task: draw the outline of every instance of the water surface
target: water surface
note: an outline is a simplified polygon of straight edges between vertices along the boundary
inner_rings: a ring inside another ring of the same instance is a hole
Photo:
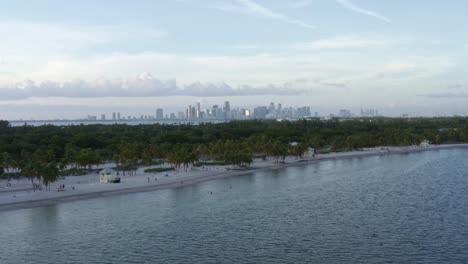
[[[468,149],[453,149],[410,154],[328,161],[301,167],[257,173],[209,182],[183,188],[71,202],[48,207],[20,210],[0,213],[0,263],[257,263],[468,263]]]

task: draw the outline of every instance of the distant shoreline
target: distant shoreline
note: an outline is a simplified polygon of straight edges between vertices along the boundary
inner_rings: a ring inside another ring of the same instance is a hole
[[[179,119],[157,119],[147,120],[143,119],[127,120],[94,120],[78,119],[76,120],[9,120],[10,125],[14,127],[24,126],[24,124],[31,126],[41,126],[48,125],[59,126],[86,125],[143,125],[166,124],[191,124],[214,123],[222,123],[228,121],[222,120],[201,120]]]
[[[200,175],[182,177],[153,183],[146,185],[141,184],[146,178],[146,174],[143,179],[140,183],[140,186],[110,185],[104,186],[115,189],[97,190],[85,190],[80,193],[66,192],[59,193],[52,191],[47,193],[56,196],[52,197],[42,198],[17,201],[13,198],[6,200],[0,200],[0,211],[7,211],[54,205],[55,204],[80,200],[99,198],[131,193],[136,193],[183,187],[213,180],[248,174],[263,171],[283,169],[288,167],[303,166],[327,160],[348,159],[355,158],[379,156],[398,154],[414,153],[435,150],[462,148],[468,148],[468,144],[449,144],[445,145],[432,145],[428,147],[384,147],[376,148],[372,151],[362,151],[336,152],[328,154],[319,154],[315,157],[298,160],[290,158],[289,162],[277,164],[271,161],[267,162],[261,166],[254,163],[250,169],[240,170],[226,170],[226,168],[222,171],[198,171]],[[6,190],[5,193],[14,193],[14,191]]]

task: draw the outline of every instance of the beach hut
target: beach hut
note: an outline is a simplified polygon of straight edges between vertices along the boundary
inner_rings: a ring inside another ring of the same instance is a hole
[[[315,152],[316,154],[315,148],[307,147],[309,148],[305,151],[304,155],[305,157],[309,157],[310,158],[315,157]]]
[[[420,143],[420,147],[429,147],[431,145],[430,141],[429,141],[425,139],[426,140],[424,140]]]
[[[120,183],[120,178],[115,170],[109,168],[105,168],[107,169],[104,169],[99,172],[100,178],[100,183]]]

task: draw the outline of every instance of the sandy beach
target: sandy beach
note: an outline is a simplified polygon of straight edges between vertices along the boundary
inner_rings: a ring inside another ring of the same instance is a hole
[[[142,192],[181,187],[207,181],[246,174],[259,171],[279,169],[291,166],[301,166],[325,160],[340,159],[409,153],[454,148],[467,148],[468,144],[452,144],[448,145],[434,145],[423,147],[418,146],[398,147],[378,147],[356,151],[319,154],[312,158],[306,158],[298,159],[294,157],[287,157],[284,163],[276,163],[273,158],[254,160],[249,169],[234,169],[230,166],[217,166],[195,167],[190,168],[186,171],[182,170],[159,173],[145,173],[144,170],[150,167],[143,167],[138,169],[134,176],[121,176],[121,184],[99,184],[99,175],[95,173],[79,176],[67,176],[51,185],[50,191],[33,191],[30,179],[12,179],[9,187],[7,180],[0,180],[0,211],[44,206],[83,199],[97,198],[129,193]],[[57,192],[59,185],[65,185],[65,191]],[[111,163],[100,167],[112,167]]]

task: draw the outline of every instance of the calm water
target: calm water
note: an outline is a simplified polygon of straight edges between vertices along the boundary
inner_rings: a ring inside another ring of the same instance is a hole
[[[0,263],[305,263],[468,263],[468,149],[456,149],[412,154],[333,161],[276,171],[259,173],[204,183],[184,188],[65,203],[55,206],[0,213]]]

